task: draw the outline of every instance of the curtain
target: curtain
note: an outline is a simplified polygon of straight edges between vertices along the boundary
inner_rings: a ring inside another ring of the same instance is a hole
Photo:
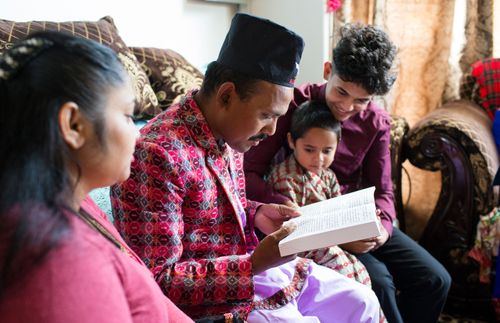
[[[386,97],[377,100],[384,108],[392,114],[405,117],[411,126],[428,113],[437,108],[444,102],[458,98],[458,88],[462,72],[468,72],[471,62],[492,55],[492,16],[493,0],[467,0],[465,9],[465,26],[456,26],[458,15],[462,13],[456,9],[455,4],[459,5],[460,0],[344,0],[340,9],[335,12],[333,45],[338,37],[338,31],[343,24],[359,22],[378,26],[385,30],[398,48],[398,78],[390,93]],[[441,173],[423,171],[406,162],[404,166],[408,171],[410,177],[403,180],[403,190],[408,234],[415,239],[419,238],[435,206],[441,187]],[[458,44],[462,45],[463,49],[459,48],[456,59],[452,47]],[[411,196],[408,195],[410,182],[412,187]]]

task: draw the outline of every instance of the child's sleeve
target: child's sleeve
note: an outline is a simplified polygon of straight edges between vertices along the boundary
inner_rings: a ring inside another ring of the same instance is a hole
[[[329,198],[331,198],[336,197],[341,195],[341,190],[339,182],[334,172],[332,170],[331,174],[330,191],[331,196],[330,194]]]
[[[300,206],[304,204],[302,200],[303,198],[303,192],[302,194],[303,187],[292,177],[294,176],[289,176],[283,172],[280,172],[280,165],[276,165],[272,170],[267,180],[272,186],[275,191],[285,196],[291,200],[291,201]]]

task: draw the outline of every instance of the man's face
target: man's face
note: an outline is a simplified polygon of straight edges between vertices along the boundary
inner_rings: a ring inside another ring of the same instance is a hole
[[[355,83],[343,81],[340,77],[333,72],[331,63],[327,62],[324,66],[324,77],[327,82],[325,97],[326,102],[332,113],[338,121],[344,121],[366,109],[372,97],[363,87]]]
[[[274,134],[278,118],[285,114],[293,97],[293,89],[263,81],[259,81],[256,86],[252,94],[243,100],[239,96],[234,90],[229,93],[228,103],[224,103],[221,117],[217,131],[222,138],[226,141],[229,146],[239,152],[244,153],[264,139]]]

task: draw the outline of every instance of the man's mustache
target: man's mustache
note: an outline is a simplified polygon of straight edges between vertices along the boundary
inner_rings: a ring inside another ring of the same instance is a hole
[[[261,134],[259,135],[253,136],[248,139],[251,141],[261,141],[267,138],[269,136],[265,134]]]

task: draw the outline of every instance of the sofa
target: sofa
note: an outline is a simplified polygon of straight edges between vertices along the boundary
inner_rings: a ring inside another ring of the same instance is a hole
[[[487,317],[492,317],[491,294],[492,285],[479,282],[479,264],[468,255],[475,243],[477,227],[480,217],[489,214],[498,205],[498,195],[491,185],[499,165],[499,158],[492,132],[492,122],[483,106],[483,101],[480,96],[473,76],[469,73],[464,74],[461,86],[461,99],[446,103],[427,115],[411,128],[404,144],[403,153],[414,166],[422,169],[441,173],[442,185],[438,200],[419,242],[423,246],[446,267],[452,277],[452,284],[447,303],[447,312],[471,316],[481,312]]]
[[[182,56],[173,50],[166,49],[135,47],[128,47],[120,36],[113,20],[109,15],[96,21],[73,21],[63,22],[37,21],[19,22],[0,19],[0,53],[11,46],[17,40],[21,39],[34,32],[46,30],[56,30],[70,33],[85,38],[93,40],[110,47],[115,51],[134,84],[135,94],[139,104],[137,109],[134,113],[135,123],[138,128],[142,127],[147,121],[165,109],[189,90],[200,86],[203,77],[202,73]],[[108,216],[112,220],[111,204],[109,198],[109,188],[102,188],[89,193],[92,197]]]
[[[135,120],[147,120],[159,113],[190,88],[197,87],[201,84],[202,74],[182,56],[174,51],[167,49],[128,47],[120,36],[112,18],[107,16],[95,21],[73,21],[63,22],[35,21],[19,22],[0,19],[0,52],[11,46],[16,41],[38,31],[51,30],[61,31],[96,41],[113,49],[133,82],[136,98],[138,102],[138,107],[134,114]]]

